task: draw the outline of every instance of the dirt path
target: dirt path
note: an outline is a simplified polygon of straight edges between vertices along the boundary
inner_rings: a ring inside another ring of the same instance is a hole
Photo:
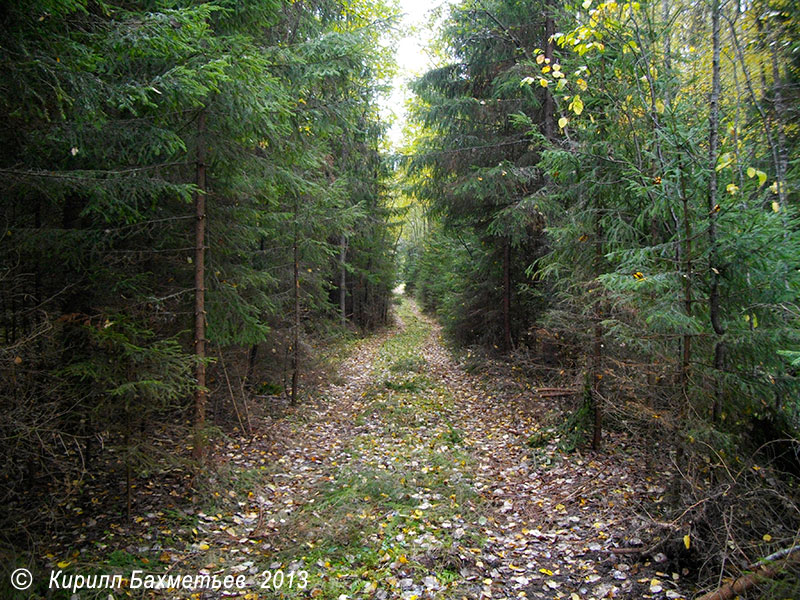
[[[191,514],[193,538],[184,551],[172,550],[159,558],[173,569],[190,567],[211,573],[244,575],[250,587],[238,594],[245,598],[417,599],[426,598],[680,598],[679,577],[638,551],[636,502],[663,493],[661,485],[646,478],[643,466],[621,448],[595,458],[559,452],[559,440],[540,432],[540,417],[548,408],[510,386],[465,371],[442,345],[440,329],[406,300],[398,310],[399,327],[361,343],[342,366],[338,385],[329,385],[317,398],[246,445],[232,441],[222,454],[216,491],[205,509]],[[264,572],[282,572],[280,585],[265,585]],[[542,442],[533,449],[528,443],[532,436]]]
[[[471,575],[478,574],[483,583],[480,592],[484,597],[513,598],[523,593],[528,598],[684,598],[679,588],[680,574],[662,572],[666,567],[664,554],[636,552],[644,547],[638,535],[646,536],[647,523],[637,517],[638,504],[645,499],[657,499],[666,490],[651,478],[640,460],[625,453],[624,443],[616,445],[611,453],[588,457],[560,452],[558,438],[542,435],[540,419],[549,409],[548,400],[532,400],[533,394],[519,394],[519,385],[496,386],[498,382],[467,374],[441,345],[436,324],[430,324],[434,333],[423,349],[432,372],[450,387],[458,398],[456,420],[467,434],[464,440],[476,462],[474,487],[484,502],[483,511],[488,521],[480,528],[485,540]],[[529,442],[533,438],[541,441],[533,449]],[[507,391],[494,392],[498,386]]]

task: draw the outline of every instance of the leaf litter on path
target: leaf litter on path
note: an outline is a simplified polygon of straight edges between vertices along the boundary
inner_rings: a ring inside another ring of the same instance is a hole
[[[341,366],[339,382],[321,390],[318,397],[253,439],[232,440],[216,453],[218,480],[204,510],[183,510],[184,525],[169,532],[169,543],[138,544],[131,553],[171,571],[245,574],[249,588],[226,593],[203,591],[202,598],[238,595],[245,598],[398,598],[409,600],[428,598],[682,598],[679,574],[661,572],[659,564],[635,553],[645,522],[637,517],[637,505],[644,499],[655,500],[664,488],[649,477],[641,461],[621,451],[589,456],[562,454],[553,443],[534,456],[526,442],[539,431],[542,408],[508,381],[487,380],[466,372],[443,346],[439,326],[419,312],[413,302],[405,300],[398,311],[399,327],[362,342]],[[266,571],[307,572],[309,585],[261,588]],[[173,590],[156,597],[188,597],[184,590]]]

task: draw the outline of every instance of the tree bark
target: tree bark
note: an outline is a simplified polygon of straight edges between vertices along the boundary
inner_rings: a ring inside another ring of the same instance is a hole
[[[718,156],[718,147],[720,79],[720,47],[719,0],[712,0],[712,87],[710,101],[709,126],[709,169],[710,173],[708,195],[709,226],[710,264],[711,291],[709,298],[710,316],[713,329],[719,335],[725,333],[720,320],[719,307],[717,240],[718,182],[716,167]]]
[[[505,238],[503,244],[503,321],[504,343],[504,350],[509,353],[512,349],[512,344],[510,314],[511,285],[510,276],[510,240]]]
[[[340,314],[341,326],[346,327],[346,259],[347,241],[346,237],[343,233],[340,238],[340,248],[339,265],[340,269],[339,294]]]
[[[720,0],[712,0],[711,14],[712,20],[712,80],[709,119],[709,172],[710,170],[708,198],[709,226],[708,230],[710,254],[709,259],[709,274],[711,283],[709,297],[709,312],[711,324],[716,337],[714,366],[718,378],[724,364],[724,349],[720,338],[725,332],[721,318],[719,294],[719,267],[717,243],[718,183],[716,167],[718,158],[719,134],[719,99],[721,86],[720,79]],[[721,387],[717,381],[711,416],[716,420],[721,412]]]
[[[601,301],[598,296],[595,303],[591,375],[591,395],[593,415],[593,429],[592,448],[595,452],[600,450],[602,441],[603,417],[602,394],[602,352],[603,346],[602,309]],[[595,278],[601,275],[603,255],[602,244],[602,232],[599,211],[595,216],[595,247],[594,266]],[[598,284],[596,291],[600,292]]]
[[[195,219],[195,286],[194,309],[195,319],[194,330],[194,349],[197,362],[195,368],[196,383],[193,456],[197,461],[203,458],[205,451],[204,431],[206,416],[206,369],[205,365],[206,351],[205,328],[206,313],[205,308],[205,239],[206,217],[206,172],[204,139],[206,115],[203,109],[198,116],[198,137],[196,155],[196,185],[198,190],[194,195]]]
[[[292,343],[292,369],[291,392],[291,405],[295,405],[297,401],[298,376],[299,362],[299,339],[300,317],[300,290],[299,267],[299,251],[298,247],[299,241],[298,225],[299,211],[299,200],[295,198],[294,214],[293,261],[294,317]]]
[[[552,7],[549,2],[545,2],[545,28],[544,51],[545,59],[552,61],[554,50],[554,43],[552,37],[555,32],[555,26]],[[544,134],[547,139],[553,139],[554,135],[554,117],[555,109],[553,97],[549,89],[544,89],[545,97],[543,111],[543,126]]]
[[[771,46],[771,57],[773,80],[775,127],[777,131],[777,152],[776,173],[778,196],[780,205],[785,211],[786,199],[786,177],[788,166],[788,155],[785,128],[784,130],[786,108],[783,96],[783,87],[778,60],[778,41],[774,35]]]
[[[602,441],[603,417],[602,394],[602,350],[603,330],[599,319],[601,315],[597,314],[594,329],[593,351],[592,362],[592,386],[591,393],[592,397],[593,421],[593,427],[592,448],[595,452],[600,450]]]
[[[679,163],[678,173],[680,178],[679,187],[683,213],[682,217],[683,225],[683,274],[683,295],[684,309],[687,319],[691,318],[693,298],[692,289],[692,233],[689,202],[684,183],[682,164]],[[692,337],[688,329],[683,336],[681,370],[680,378],[681,388],[684,398],[688,397],[687,393],[690,374],[691,348]]]

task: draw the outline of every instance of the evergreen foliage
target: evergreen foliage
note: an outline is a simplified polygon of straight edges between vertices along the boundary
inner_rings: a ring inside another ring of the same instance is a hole
[[[527,278],[514,274],[518,296],[524,287],[528,301],[517,301],[517,337],[536,324],[554,329],[587,351],[585,365],[596,403],[604,396],[599,383],[631,390],[631,368],[648,374],[654,399],[669,403],[692,402],[682,411],[721,425],[757,415],[786,413],[796,422],[799,416],[797,375],[786,367],[798,345],[797,295],[798,222],[789,160],[797,138],[789,123],[797,71],[791,51],[796,14],[785,3],[717,8],[673,2],[647,3],[586,2],[579,7],[545,5],[537,11],[525,3],[464,3],[455,6],[441,35],[454,62],[426,73],[415,85],[420,133],[408,168],[412,189],[440,226],[431,226],[426,240],[407,250],[406,272],[424,305],[439,312],[460,340],[477,341],[463,333],[477,328],[470,316],[497,323],[501,302],[499,278],[502,242],[507,239],[527,268]],[[711,39],[714,9],[720,13],[720,50],[733,60],[720,62],[718,84],[712,81],[712,49],[700,41]],[[558,27],[549,38],[514,11],[554,16]],[[697,101],[716,86],[719,99],[714,110]],[[536,222],[546,221],[546,237],[536,235]],[[547,285],[547,311],[542,320],[543,282]],[[552,124],[544,108],[549,100],[553,105]],[[498,344],[498,334],[480,341]]]
[[[121,448],[131,476],[162,465],[143,445],[160,423],[170,423],[176,432],[190,422],[189,401],[198,384],[191,371],[199,360],[209,366],[212,385],[226,362],[249,350],[254,370],[274,359],[267,353],[258,361],[258,345],[285,345],[288,329],[304,340],[303,322],[331,320],[338,308],[331,298],[346,268],[347,317],[360,327],[383,324],[393,283],[392,239],[386,217],[386,169],[377,150],[383,133],[374,103],[391,71],[390,47],[385,41],[394,15],[391,7],[379,2],[368,8],[336,0],[285,2],[277,0],[95,3],[78,0],[11,3],[0,8],[0,55],[5,66],[0,92],[0,115],[6,124],[0,136],[0,183],[5,190],[0,209],[0,333],[2,369],[3,439],[16,441],[4,454],[3,499],[18,502],[24,489],[41,480],[74,479],[105,468],[99,449]],[[205,358],[193,357],[192,298],[195,293],[195,214],[190,202],[200,193],[205,199]],[[344,234],[353,237],[343,266],[334,260]],[[297,352],[293,368],[301,384],[304,354]],[[222,413],[211,416],[211,429],[228,418]],[[199,188],[196,172],[202,166],[205,185]]]
[[[447,318],[452,332],[465,341],[480,341],[509,349],[523,336],[541,308],[540,291],[523,275],[526,267],[543,249],[541,213],[529,197],[542,183],[538,164],[540,146],[530,139],[528,123],[545,121],[544,100],[546,92],[518,84],[530,67],[533,48],[545,39],[544,2],[464,2],[454,7],[441,35],[448,52],[448,63],[425,74],[411,86],[417,94],[414,117],[421,127],[408,168],[412,192],[443,220],[442,235],[459,241],[472,266],[455,270],[467,277],[458,280],[457,288],[426,289],[424,281],[414,282],[426,308],[438,307],[450,291],[460,298]],[[429,246],[436,254],[439,243]]]

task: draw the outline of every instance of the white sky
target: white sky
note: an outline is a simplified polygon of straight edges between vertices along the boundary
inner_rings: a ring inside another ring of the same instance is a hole
[[[405,102],[411,94],[406,85],[411,80],[434,66],[433,60],[426,52],[426,48],[433,36],[435,23],[432,10],[439,6],[452,4],[453,0],[400,0],[401,9],[404,13],[401,24],[405,36],[399,40],[397,50],[398,73],[393,82],[393,88],[390,96],[381,102],[384,118],[396,117],[388,135],[393,148],[398,148],[401,140],[403,125],[405,121]]]

